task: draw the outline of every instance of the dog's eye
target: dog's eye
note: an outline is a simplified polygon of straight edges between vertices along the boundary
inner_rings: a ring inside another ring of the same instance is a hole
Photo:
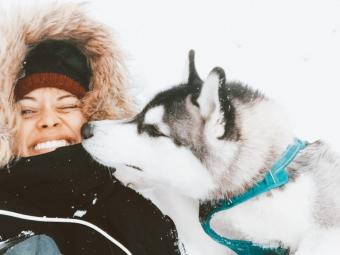
[[[152,125],[144,125],[143,131],[147,132],[150,136],[155,137],[165,136],[165,137],[167,136],[160,131],[159,130],[156,126]]]
[[[191,96],[190,97],[191,103],[197,107],[199,108],[200,107],[197,101],[197,97]]]

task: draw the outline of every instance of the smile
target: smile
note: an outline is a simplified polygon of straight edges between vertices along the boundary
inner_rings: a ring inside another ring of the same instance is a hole
[[[48,141],[36,144],[34,147],[35,150],[54,149],[61,147],[70,145],[70,143],[65,140],[51,140],[49,141]]]

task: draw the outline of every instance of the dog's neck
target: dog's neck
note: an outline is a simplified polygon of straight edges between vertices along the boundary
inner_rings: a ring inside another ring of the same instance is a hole
[[[217,188],[209,194],[209,199],[215,200],[233,197],[242,193],[252,187],[264,177],[267,172],[280,157],[294,138],[286,122],[287,120],[276,105],[271,101],[265,99],[250,106],[246,106],[241,104],[236,107],[238,119],[237,123],[242,138],[238,141],[224,141],[225,149],[214,155],[214,164],[209,167],[214,179],[219,184]]]

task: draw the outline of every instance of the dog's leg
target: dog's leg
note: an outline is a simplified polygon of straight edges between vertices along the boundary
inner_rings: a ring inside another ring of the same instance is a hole
[[[208,236],[204,231],[199,221],[199,205],[198,201],[178,193],[174,190],[170,190],[159,187],[153,191],[154,196],[153,198],[148,194],[152,201],[159,207],[162,212],[170,217],[175,223],[178,233],[180,241],[184,244],[185,254],[188,255],[205,255],[209,254],[216,255],[235,255],[232,251],[225,247],[217,243]]]
[[[318,230],[312,231],[305,236],[301,242],[297,250],[293,255],[336,255],[340,254],[340,229],[326,229],[322,230]]]
[[[158,184],[155,180],[151,180],[145,172],[125,165],[117,165],[114,175],[124,185],[133,189],[148,199],[149,199],[161,210],[163,214],[168,215],[175,223],[178,233],[180,242],[185,246],[181,253],[184,255],[205,255],[209,254],[218,255],[235,255],[232,251],[225,247],[217,243],[208,236],[204,231],[199,221],[199,204],[198,200],[185,196],[172,189],[167,186],[164,189],[164,185]]]
[[[210,237],[206,235],[199,221],[199,204],[197,200],[183,195],[169,188],[165,189],[163,185],[157,185],[156,181],[149,180],[144,172],[124,165],[116,166],[115,177],[126,186],[130,187],[148,199],[149,199],[161,210],[163,214],[168,215],[175,223],[178,233],[180,242],[184,245],[184,249],[182,249],[182,255],[205,255],[209,254],[218,255],[234,255],[234,253],[225,247],[213,241]]]

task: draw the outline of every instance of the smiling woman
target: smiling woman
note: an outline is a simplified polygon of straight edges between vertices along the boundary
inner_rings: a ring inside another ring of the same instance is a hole
[[[144,255],[154,254],[171,255],[179,254],[177,234],[173,222],[151,203],[132,190],[125,187],[112,177],[112,170],[95,162],[82,147],[81,127],[88,120],[111,119],[121,119],[129,117],[133,111],[132,99],[128,96],[123,65],[121,61],[120,52],[112,37],[109,29],[86,16],[79,5],[70,3],[47,3],[47,5],[36,5],[21,12],[16,7],[11,15],[0,15],[10,19],[0,24],[0,44],[0,165],[0,240],[7,240],[0,244],[0,254],[12,255],[16,254],[41,255],[77,254],[81,255],[104,254],[120,255],[125,254],[124,249],[113,240],[120,242],[133,254]],[[82,218],[82,224],[75,220],[69,218]]]
[[[81,110],[81,102],[77,97],[67,91],[55,88],[40,88],[32,91],[18,101],[20,114],[20,119],[17,137],[16,141],[21,141],[18,145],[18,155],[25,156],[33,156],[52,151],[59,147],[80,143],[81,139],[80,131],[81,127],[86,121]]]
[[[38,45],[30,51],[24,61],[24,75],[18,82],[14,91],[18,106],[19,116],[17,137],[14,141],[21,141],[16,144],[16,154],[20,156],[32,156],[41,154],[55,150],[56,148],[81,142],[80,129],[86,120],[81,110],[81,100],[89,89],[91,70],[87,63],[87,59],[77,47],[69,42],[64,41],[46,40]]]

